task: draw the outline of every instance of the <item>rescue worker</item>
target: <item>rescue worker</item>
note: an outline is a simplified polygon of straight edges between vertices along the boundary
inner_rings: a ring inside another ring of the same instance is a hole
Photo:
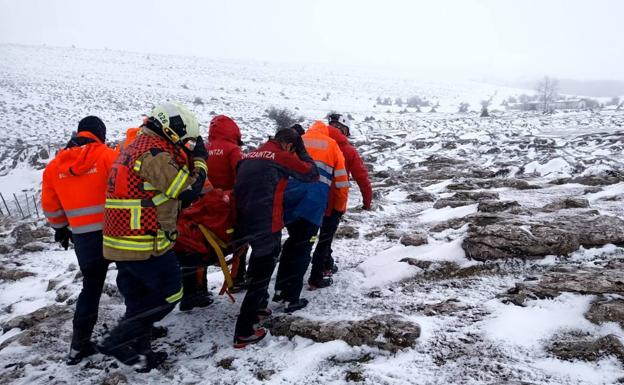
[[[54,239],[66,250],[72,240],[82,275],[82,290],[79,294],[73,319],[73,332],[67,364],[72,365],[79,363],[83,357],[96,353],[91,338],[98,315],[99,303],[109,264],[102,254],[102,233],[107,176],[117,155],[116,151],[106,146],[106,126],[97,116],[87,116],[79,122],[77,133],[46,167],[43,173],[42,192],[41,202],[44,214],[55,233]]]
[[[280,131],[257,149],[245,155],[239,163],[234,190],[236,200],[239,242],[249,242],[252,250],[249,261],[247,291],[242,304],[235,328],[234,347],[241,348],[261,340],[267,333],[266,329],[253,326],[259,322],[259,318],[270,314],[268,308],[268,287],[281,248],[281,231],[283,227],[283,196],[289,176],[307,182],[312,182],[318,180],[319,175],[314,162],[307,153],[300,136],[295,130],[286,129]]]
[[[350,124],[349,120],[345,115],[336,113],[328,114],[329,130],[329,136],[337,142],[344,156],[347,173],[355,180],[359,187],[362,197],[363,204],[362,208],[365,210],[372,210],[372,188],[367,169],[358,152],[348,141],[350,134]],[[331,244],[341,218],[344,212],[340,210],[330,209],[333,205],[334,194],[330,194],[330,203],[323,219],[323,223],[320,230],[319,240],[314,253],[316,261],[323,261],[323,275],[330,276],[338,270],[332,255]],[[337,188],[337,185],[331,188]],[[317,270],[314,274],[318,274]]]
[[[204,186],[203,193],[209,192],[214,188],[225,190],[233,190],[236,173],[236,166],[241,157],[241,133],[239,127],[230,117],[223,115],[217,115],[210,122],[206,149],[208,153],[207,165],[209,170],[209,174]],[[207,287],[206,266],[200,257],[192,260],[186,258],[181,261],[185,294],[180,303],[180,311],[187,311],[197,307],[205,307],[211,304],[213,300]],[[244,287],[245,263],[245,254],[241,253],[239,257],[239,266],[234,283],[234,287],[229,290],[235,292],[239,291]]]
[[[328,126],[320,121],[315,121],[302,137],[307,151],[315,162],[319,171],[319,181],[311,184],[290,179],[285,195],[285,221],[289,236],[283,246],[276,280],[274,301],[282,301],[289,302],[284,311],[291,312],[302,308],[308,305],[307,299],[300,298],[304,276],[310,263],[310,255],[329,200],[330,190],[333,196],[332,203],[341,202],[339,208],[346,207],[348,195],[348,182],[343,155],[337,143],[329,137]],[[323,277],[322,272],[311,276],[308,284],[323,287],[327,285],[325,281],[331,279]],[[335,188],[339,184],[344,187]]]
[[[125,364],[134,366],[137,371],[149,371],[166,359],[167,353],[152,351],[150,342],[153,324],[168,314],[183,295],[179,265],[172,248],[177,236],[177,220],[181,206],[186,207],[199,197],[207,175],[206,152],[195,116],[182,105],[174,103],[166,103],[155,108],[150,114],[140,133],[129,146],[123,150],[113,165],[109,178],[105,210],[104,239],[104,257],[115,262],[118,270],[117,283],[126,305],[126,311],[121,321],[98,347],[101,353],[113,356]]]

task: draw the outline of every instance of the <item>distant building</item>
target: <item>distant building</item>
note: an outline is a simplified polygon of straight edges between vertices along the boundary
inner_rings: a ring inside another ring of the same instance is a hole
[[[582,99],[564,99],[553,102],[553,108],[561,110],[573,110],[584,109],[588,106],[586,100]]]

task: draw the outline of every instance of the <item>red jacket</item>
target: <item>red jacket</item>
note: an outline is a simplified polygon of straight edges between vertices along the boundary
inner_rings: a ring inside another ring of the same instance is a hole
[[[367,169],[364,164],[358,152],[349,142],[345,135],[339,130],[329,124],[329,136],[337,142],[345,158],[345,166],[347,171],[357,183],[360,189],[362,196],[364,209],[370,209],[372,200],[372,188]],[[330,194],[330,201],[332,196],[334,194]]]
[[[108,175],[112,165],[118,154],[115,150],[111,149],[104,144],[92,133],[83,131],[70,141],[67,147],[59,152],[56,156],[46,167],[43,174],[42,193],[41,201],[44,213],[50,225],[55,228],[61,228],[69,225],[74,233],[78,234],[102,230],[104,217],[104,208]]]
[[[240,130],[236,123],[229,117],[223,115],[219,115],[214,117],[210,123],[208,141],[206,148],[208,152],[207,167],[208,165],[208,178],[207,182],[212,184],[215,188],[219,188],[223,190],[230,190],[233,188],[236,174],[236,166],[241,157],[241,152],[239,144],[241,141],[241,135]]]

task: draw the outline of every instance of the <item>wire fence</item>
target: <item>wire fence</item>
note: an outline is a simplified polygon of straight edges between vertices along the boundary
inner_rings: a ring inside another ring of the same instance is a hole
[[[39,219],[43,217],[43,212],[41,206],[40,195],[27,192],[6,194],[0,193],[0,216],[21,219],[25,219],[30,218]]]

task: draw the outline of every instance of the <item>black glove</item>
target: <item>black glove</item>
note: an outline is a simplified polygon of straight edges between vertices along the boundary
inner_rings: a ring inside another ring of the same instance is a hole
[[[54,228],[55,232],[54,238],[55,242],[59,242],[62,247],[66,250],[68,249],[70,240],[73,244],[73,238],[72,231],[66,226],[62,228]]]
[[[200,197],[206,178],[205,170],[201,169],[198,169],[195,182],[191,186],[191,188],[184,191],[180,194],[178,198],[182,204],[182,208],[189,207],[193,201]]]
[[[308,156],[307,150],[306,150],[304,142],[301,136],[298,136],[294,145],[295,151],[295,152],[299,157],[299,158],[303,159]]]
[[[208,157],[208,153],[202,138],[201,136],[198,136],[196,140],[195,146],[191,154],[191,155],[193,159],[197,159],[198,158],[203,160],[206,161]]]

